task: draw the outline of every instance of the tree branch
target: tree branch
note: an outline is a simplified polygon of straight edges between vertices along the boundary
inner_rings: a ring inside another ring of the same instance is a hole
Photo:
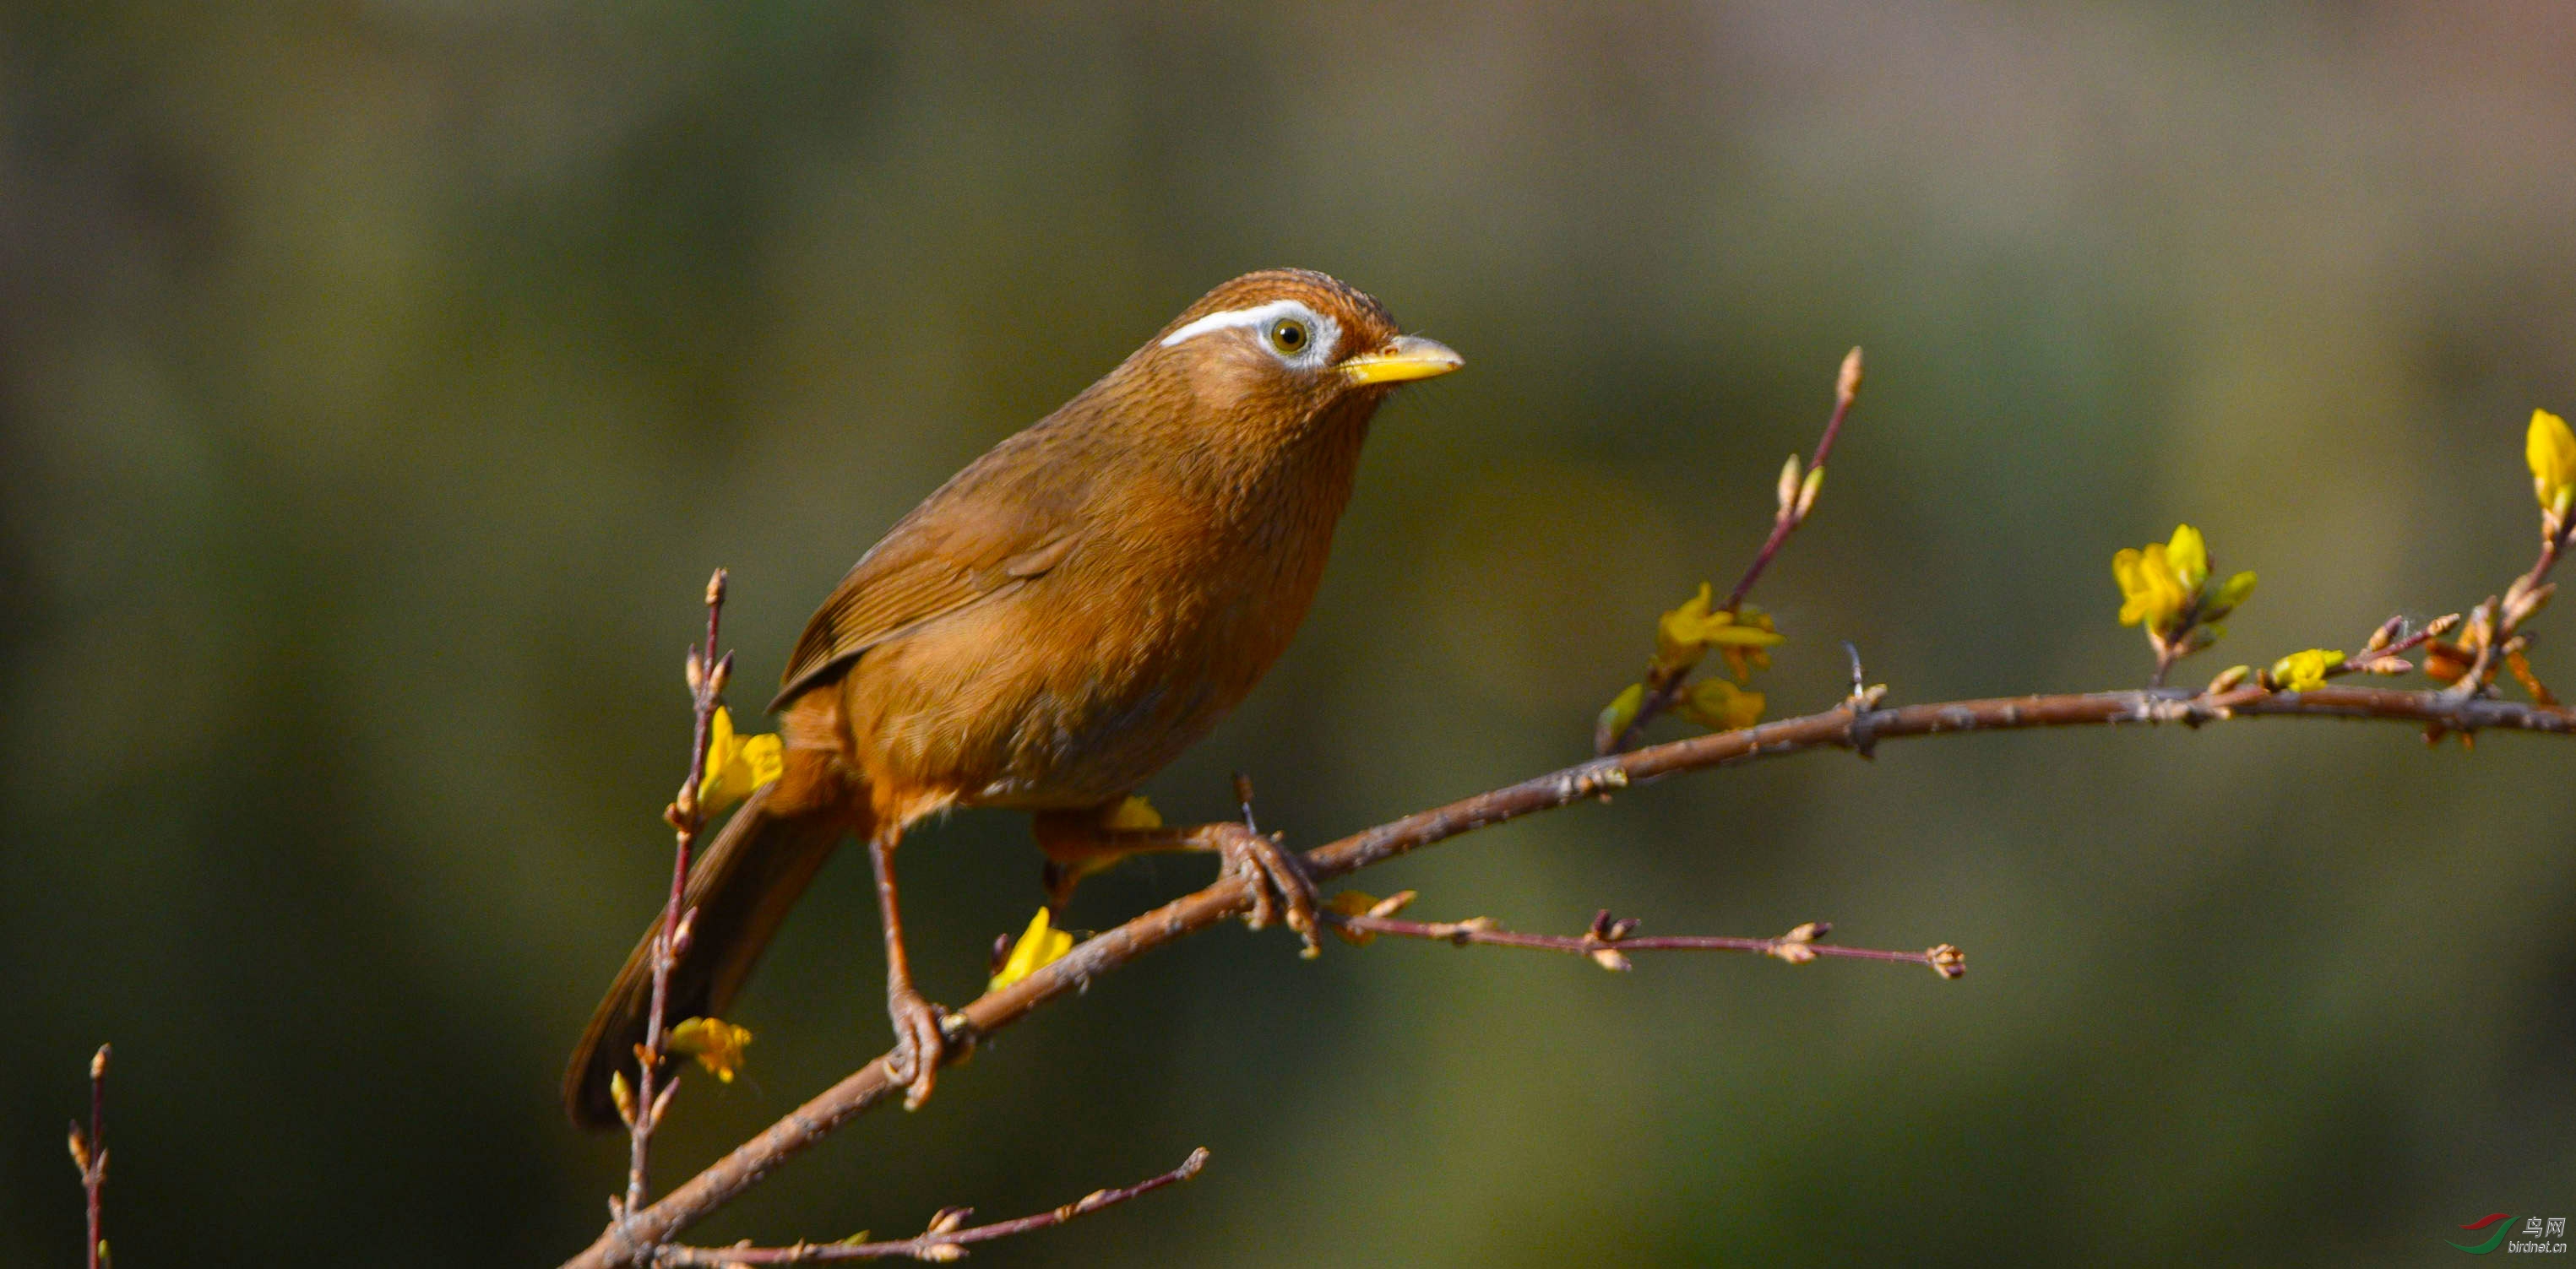
[[[695,839],[705,823],[698,792],[706,774],[712,723],[733,663],[730,652],[719,658],[716,649],[727,576],[721,567],[711,575],[704,592],[706,619],[703,648],[692,647],[685,660],[685,678],[692,696],[694,718],[689,768],[674,801],[664,809],[664,818],[676,833],[670,886],[662,919],[656,930],[651,955],[652,975],[644,1038],[637,1055],[638,1078],[631,1098],[613,1084],[618,1110],[630,1132],[629,1176],[623,1199],[612,1202],[612,1224],[621,1223],[644,1205],[649,1193],[649,1154],[651,1138],[678,1087],[676,1073],[658,1094],[655,1089],[664,1062],[669,978],[688,942],[694,910],[683,914],[682,907]]]
[[[1740,614],[1756,583],[1789,538],[1803,524],[1816,499],[1827,460],[1856,400],[1863,376],[1862,349],[1856,346],[1847,353],[1838,370],[1835,405],[1803,473],[1793,452],[1779,484],[1773,527],[1724,601],[1712,610]],[[1642,684],[1644,691],[1635,714],[1623,726],[1606,726],[1595,736],[1595,753],[1604,754],[1626,750],[1635,744],[1647,725],[1677,702],[1696,664],[1676,666],[1651,665]]]
[[[716,1269],[737,1265],[792,1264],[851,1260],[907,1258],[943,1263],[964,1258],[966,1245],[1051,1228],[1172,1184],[1192,1180],[1205,1165],[1210,1152],[1201,1146],[1174,1169],[1125,1187],[1095,1191],[1080,1199],[1039,1214],[973,1227],[961,1227],[973,1209],[953,1206],[936,1214],[924,1234],[909,1239],[879,1242],[862,1241],[769,1248],[742,1246],[723,1248],[665,1246],[656,1255],[659,1266],[699,1266]]]
[[[1949,980],[1965,976],[1965,955],[1956,947],[1945,943],[1919,952],[1852,947],[1823,942],[1833,927],[1827,922],[1806,922],[1775,938],[1691,935],[1638,937],[1636,919],[1613,919],[1609,909],[1599,909],[1590,928],[1581,936],[1542,935],[1506,930],[1483,916],[1455,922],[1424,922],[1399,919],[1391,914],[1410,903],[1415,892],[1405,890],[1358,913],[1319,912],[1320,919],[1339,930],[1345,940],[1361,945],[1378,935],[1444,942],[1457,946],[1488,945],[1588,956],[1604,969],[1622,973],[1630,968],[1627,951],[1715,951],[1755,953],[1797,965],[1822,957],[1872,960],[1925,966]]]
[[[2515,730],[2576,735],[2576,710],[2425,691],[2333,686],[2300,693],[2272,692],[2254,685],[2215,695],[2165,689],[1984,699],[1877,709],[1852,701],[1822,713],[1677,741],[1585,762],[1372,827],[1304,854],[1305,867],[1318,880],[1338,877],[1471,831],[1663,777],[1825,748],[1847,749],[1867,756],[1879,741],[1906,737],[2053,727],[2175,722],[2191,726],[2254,717],[2374,719],[2438,725],[2446,731]],[[648,1248],[699,1221],[844,1123],[898,1091],[883,1055],[788,1114],[653,1205],[614,1227],[566,1265],[585,1269],[634,1263]],[[1135,959],[1250,909],[1253,895],[1241,880],[1223,879],[1076,945],[1059,961],[959,1010],[974,1034],[990,1034]],[[971,1046],[952,1047],[951,1062]]]
[[[85,1254],[86,1269],[101,1269],[110,1262],[103,1226],[103,1194],[108,1162],[108,1151],[104,1133],[104,1098],[111,1046],[102,1043],[89,1065],[91,1088],[89,1125],[86,1134],[77,1119],[72,1123],[69,1134],[69,1152],[80,1174],[84,1191],[87,1235]]]

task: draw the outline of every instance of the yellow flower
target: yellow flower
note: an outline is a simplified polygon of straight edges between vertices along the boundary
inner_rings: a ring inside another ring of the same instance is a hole
[[[1383,899],[1362,891],[1346,890],[1336,894],[1325,904],[1328,909],[1346,917],[1390,917],[1409,906],[1417,896],[1413,890],[1402,891]],[[1342,923],[1329,923],[1333,932],[1344,941],[1354,946],[1365,947],[1377,936],[1373,931],[1355,930]]]
[[[2299,692],[2313,690],[2326,685],[2328,673],[2345,662],[2346,654],[2340,650],[2310,649],[2282,658],[2270,668],[2269,677],[2280,690]]]
[[[2187,524],[2177,526],[2165,550],[2166,561],[2185,593],[2197,593],[2209,574],[2209,562],[2203,535],[2195,528]]]
[[[717,811],[749,796],[754,790],[778,779],[783,772],[783,745],[777,734],[738,736],[728,709],[719,706],[712,718],[705,772],[697,798],[705,811]]]
[[[730,1083],[744,1064],[744,1048],[754,1037],[748,1029],[710,1016],[686,1019],[673,1027],[665,1039],[668,1052],[691,1056],[723,1082]]]
[[[988,991],[997,991],[1011,985],[1063,957],[1075,943],[1070,933],[1052,928],[1048,909],[1040,907],[998,971],[988,982]]]
[[[2251,595],[2257,580],[2253,572],[2237,572],[2213,591],[2208,586],[2210,564],[2204,537],[2193,525],[2178,525],[2168,543],[2152,543],[2141,549],[2124,549],[2115,554],[2112,571],[2125,599],[2120,616],[2123,625],[2142,625],[2160,641],[2176,634],[2186,611],[2196,623],[2207,624],[2220,620]]]
[[[1739,684],[1748,682],[1753,670],[1770,668],[1771,660],[1768,645],[1731,640],[1718,641],[1720,654],[1727,663],[1730,673]],[[1753,632],[1775,634],[1772,643],[1782,642],[1784,637],[1777,637],[1771,616],[1749,602],[1737,613],[1735,626],[1729,631],[1740,639],[1750,637]]]
[[[1376,896],[1356,890],[1346,890],[1336,894],[1326,904],[1329,909],[1344,916],[1365,916],[1381,901]],[[1374,932],[1352,929],[1336,922],[1329,927],[1343,941],[1353,946],[1364,947],[1370,944],[1376,936]]]
[[[1712,587],[1704,582],[1694,596],[1675,609],[1665,612],[1658,621],[1656,667],[1667,672],[1684,671],[1697,664],[1711,644],[1727,648],[1760,649],[1786,641],[1758,614],[1748,616],[1723,610],[1711,612]]]
[[[2544,410],[2535,409],[2528,428],[2526,446],[2527,462],[2534,476],[2536,496],[2543,508],[2563,516],[2576,498],[2576,435],[2563,418]]]
[[[1765,705],[1763,694],[1741,690],[1734,683],[1721,679],[1703,679],[1693,683],[1677,705],[1677,711],[1689,720],[1718,731],[1733,730],[1751,726],[1760,721]]]
[[[2132,548],[2116,552],[2113,563],[2114,575],[2125,599],[2120,615],[2122,625],[2144,625],[2150,632],[2161,635],[2171,632],[2190,596],[2169,561],[2168,548],[2165,544],[2149,544],[2143,550]]]
[[[1164,827],[1164,820],[1146,798],[1140,795],[1128,795],[1101,819],[1101,828],[1112,830],[1148,830]]]

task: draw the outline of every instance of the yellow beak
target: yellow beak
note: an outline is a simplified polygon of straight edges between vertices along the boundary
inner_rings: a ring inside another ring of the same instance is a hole
[[[1430,378],[1449,373],[1463,366],[1463,357],[1438,341],[1414,336],[1401,336],[1376,351],[1352,357],[1340,363],[1338,368],[1354,384],[1390,384]]]

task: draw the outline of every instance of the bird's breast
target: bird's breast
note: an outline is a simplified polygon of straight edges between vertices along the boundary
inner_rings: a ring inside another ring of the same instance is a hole
[[[1288,644],[1314,596],[1348,485],[1309,481],[1237,502],[1156,492],[1132,494],[1113,516],[1096,517],[1060,565],[988,601],[935,622],[862,656],[845,685],[853,735],[872,782],[894,781],[939,790],[957,803],[1037,808],[1096,806],[1130,792],[1204,734],[1245,697]]]

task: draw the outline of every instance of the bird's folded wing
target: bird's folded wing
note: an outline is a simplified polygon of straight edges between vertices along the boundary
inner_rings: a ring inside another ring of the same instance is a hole
[[[794,652],[772,708],[866,652],[925,623],[1014,590],[1055,567],[1076,547],[1079,537],[1061,499],[1011,497],[1003,490],[962,479],[971,469],[890,531],[885,540],[860,560],[810,620]]]

